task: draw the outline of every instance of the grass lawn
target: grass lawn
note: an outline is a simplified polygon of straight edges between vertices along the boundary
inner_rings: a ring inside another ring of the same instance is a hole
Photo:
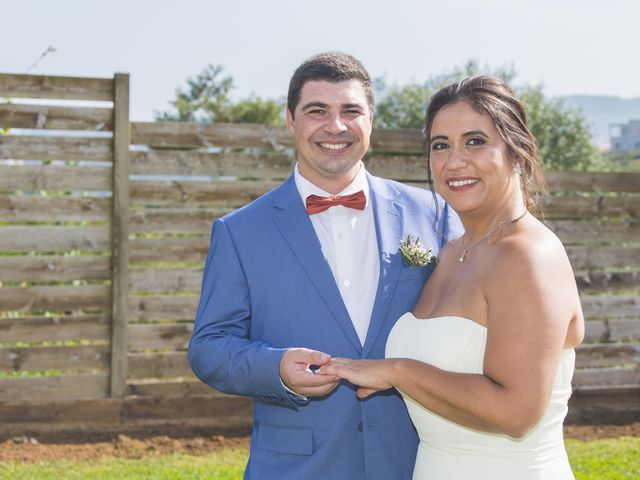
[[[197,456],[182,454],[151,456],[136,460],[113,458],[105,458],[99,461],[71,461],[65,460],[37,463],[0,463],[0,480],[83,480],[87,479],[98,480],[149,480],[193,480],[197,479],[218,480],[241,479],[247,456],[247,449],[240,448],[222,450],[203,456]],[[609,480],[636,479],[640,478],[640,438],[622,437],[614,439],[583,441],[571,439],[566,440],[568,454],[577,480]]]

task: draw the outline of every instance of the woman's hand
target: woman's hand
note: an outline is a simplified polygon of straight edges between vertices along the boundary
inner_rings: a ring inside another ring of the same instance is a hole
[[[333,358],[331,362],[321,368],[320,373],[337,376],[351,383],[360,387],[357,391],[358,398],[365,398],[376,392],[388,389],[393,387],[390,381],[393,360],[355,360],[340,358]]]

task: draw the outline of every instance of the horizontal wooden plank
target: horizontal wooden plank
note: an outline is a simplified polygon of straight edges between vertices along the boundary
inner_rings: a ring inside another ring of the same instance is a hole
[[[49,311],[59,311],[94,310],[98,309],[105,310],[109,308],[111,291],[110,286],[104,285],[86,285],[84,286],[47,286],[25,287],[9,287],[3,286],[0,290],[0,311],[42,312]]]
[[[186,350],[193,327],[192,323],[182,323],[168,324],[162,323],[160,324],[131,324],[128,326],[129,344],[129,352],[138,352],[146,350],[175,349]]]
[[[102,398],[91,399],[57,400],[51,399],[44,395],[37,396],[17,402],[11,400],[0,402],[0,434],[13,424],[29,423],[31,428],[39,424],[51,427],[55,425],[66,424],[73,422],[82,422],[82,426],[77,430],[78,434],[84,429],[96,424],[100,425],[104,422],[115,423],[120,423],[124,403],[122,399]]]
[[[87,131],[111,131],[113,123],[113,110],[109,108],[66,107],[39,105],[0,104],[0,128],[45,129]]]
[[[186,397],[196,395],[209,395],[217,393],[210,387],[194,378],[189,381],[178,380],[170,381],[157,381],[152,382],[144,381],[130,381],[128,384],[128,395],[149,396],[159,397],[180,396]]]
[[[374,129],[372,133],[370,145],[370,153],[390,152],[399,153],[411,153],[420,155],[424,152],[423,145],[424,138],[421,129]]]
[[[270,152],[247,151],[218,153],[188,150],[158,150],[138,151],[132,150],[130,156],[132,174],[145,175],[211,176],[227,176],[243,178],[272,179],[284,179],[291,175],[296,160],[293,155],[282,154]]]
[[[614,243],[635,242],[640,236],[640,221],[616,221],[594,220],[550,220],[546,223],[552,231],[558,236],[563,243],[568,244],[574,244],[594,242],[609,242]]]
[[[640,365],[640,344],[636,343],[599,343],[597,344],[583,344],[576,349],[576,368],[588,368],[611,367],[629,365],[635,364]]]
[[[27,160],[55,160],[78,161],[101,161],[105,162],[112,161],[112,139],[108,138],[78,137],[46,136],[21,135],[0,136],[0,159]]]
[[[640,196],[636,195],[616,196],[554,196],[549,195],[545,197],[544,206],[546,217],[614,217],[619,216],[626,217],[640,217]]]
[[[74,346],[32,347],[0,349],[0,371],[33,371],[56,370],[78,371],[97,370],[108,373],[109,361],[109,347],[105,345],[95,345],[87,346]]]
[[[640,341],[640,316],[635,317],[637,318],[612,320],[607,322],[609,331],[609,339],[612,341]]]
[[[117,438],[119,434],[142,435],[171,433],[190,435],[196,432],[201,435],[221,434],[246,436],[251,432],[252,403],[250,399],[219,394],[211,389],[204,395],[159,397],[147,396],[128,396],[123,399],[115,398],[64,400],[50,400],[34,399],[29,401],[0,403],[0,441],[20,435],[32,435],[41,440],[60,438],[59,434],[64,433],[66,438],[95,441],[96,437],[104,439],[106,434]]]
[[[88,226],[84,227],[60,226],[0,226],[0,251],[7,252],[58,252],[81,251],[108,251],[111,245],[110,230],[105,226]]]
[[[157,208],[136,208],[130,210],[130,231],[135,234],[148,233],[196,233],[205,234],[210,232],[214,220],[223,216],[232,211],[232,208]]]
[[[602,291],[607,290],[626,290],[633,289],[640,290],[640,271],[637,270],[633,271],[576,271],[575,276],[578,286],[581,291],[598,290]]]
[[[628,172],[586,172],[564,171],[546,171],[545,176],[551,191],[573,191],[596,192],[640,192],[640,173]]]
[[[241,124],[219,123],[210,124],[187,122],[131,122],[131,143],[148,145],[155,147],[187,147],[192,148],[215,147],[236,147],[279,148],[290,148],[294,143],[284,127],[269,127],[257,124]]]
[[[589,295],[583,294],[581,297],[581,303],[585,316],[591,318],[607,318],[612,319],[624,317],[631,317],[638,318],[640,310],[640,297],[628,295],[603,296],[597,295]]]
[[[585,342],[589,343],[610,342],[635,342],[640,341],[640,317],[634,318],[602,319],[588,319],[585,324],[586,328],[585,337]]]
[[[192,418],[225,418],[231,420],[231,425],[237,425],[238,419],[252,419],[252,401],[249,399],[218,394],[208,387],[205,391],[200,387],[194,387],[194,392],[197,388],[197,393],[192,394],[162,395],[141,395],[134,397],[129,397],[125,399],[123,415],[123,420],[138,419],[156,419],[179,418],[187,419]]]
[[[137,268],[129,270],[130,284],[130,291],[133,292],[192,292],[199,293],[201,286],[203,267],[183,267],[181,268]]]
[[[20,222],[44,221],[48,222],[63,221],[102,221],[106,222],[110,220],[111,198],[70,197],[19,195],[0,195],[0,217],[3,221]]]
[[[16,256],[6,257],[0,256],[0,281],[12,282],[19,281],[40,282],[82,280],[110,280],[110,256],[76,256],[72,257],[62,256]]]
[[[240,207],[257,198],[268,191],[276,187],[279,183],[266,181],[249,181],[243,182],[221,181],[202,182],[180,181],[148,181],[132,180],[130,189],[131,203],[143,205],[202,205],[231,206]]]
[[[160,321],[163,320],[194,320],[199,298],[196,294],[193,296],[157,296],[129,297],[129,318],[130,322]]]
[[[109,375],[101,372],[100,374],[82,374],[46,377],[24,378],[8,378],[0,379],[0,402],[15,401],[31,401],[39,399],[57,400],[91,398],[103,398],[108,395]]]
[[[111,168],[106,167],[77,167],[55,166],[40,166],[0,165],[0,191],[13,191],[40,192],[44,190],[55,191],[93,191],[110,192],[112,183],[111,177],[112,173]]]
[[[133,353],[128,355],[128,379],[135,380],[150,378],[164,378],[193,377],[187,361],[187,354],[185,350],[180,352],[144,353]]]
[[[134,239],[130,240],[130,263],[132,264],[165,262],[169,261],[174,262],[200,262],[204,264],[210,241],[209,235],[205,236],[190,238],[173,238],[169,239],[163,238],[146,239],[142,238]]]
[[[7,318],[0,318],[0,337],[4,343],[26,342],[65,341],[73,340],[106,341],[110,338],[110,316],[98,314],[91,315],[76,315],[41,317]]]
[[[631,368],[603,368],[595,369],[575,370],[572,385],[576,388],[599,386],[612,386],[635,385],[640,385],[640,367],[636,366]]]
[[[113,80],[109,78],[96,78],[22,74],[0,74],[0,97],[11,98],[39,98],[76,100],[113,101]]]
[[[584,340],[585,344],[590,343],[597,343],[609,341],[610,337],[610,331],[608,327],[608,321],[601,319],[588,319],[588,317],[585,321],[585,333]]]
[[[592,269],[615,268],[640,265],[640,248],[628,246],[612,246],[602,245],[600,246],[568,246],[566,249],[574,270],[587,269]]]
[[[598,424],[606,424],[617,423],[622,424],[640,421],[640,385],[631,385],[627,386],[608,386],[575,388],[569,401],[569,412],[565,423]]]

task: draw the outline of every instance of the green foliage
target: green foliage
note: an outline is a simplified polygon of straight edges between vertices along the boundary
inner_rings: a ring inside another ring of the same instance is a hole
[[[579,111],[564,107],[560,102],[546,98],[541,87],[514,87],[527,111],[530,129],[537,139],[541,158],[546,168],[560,170],[612,170],[615,164],[606,156],[599,153],[590,143],[590,132],[585,120]],[[513,66],[494,68],[485,65],[481,67],[476,61],[468,61],[464,66],[455,68],[450,72],[432,76],[422,84],[412,84],[387,88],[383,79],[376,79],[377,90],[382,99],[377,105],[374,126],[381,128],[423,128],[426,106],[430,98],[437,90],[450,83],[466,76],[484,74],[496,76],[512,84],[516,74]]]
[[[230,93],[234,86],[232,77],[223,75],[223,66],[209,64],[196,77],[187,79],[187,88],[178,88],[176,92],[176,98],[170,102],[172,110],[156,113],[156,119],[166,121],[187,121],[209,123],[227,122],[232,123],[257,123],[269,125],[280,125],[285,123],[282,117],[283,105],[273,100],[261,98],[253,94],[245,99],[235,102],[230,98]]]

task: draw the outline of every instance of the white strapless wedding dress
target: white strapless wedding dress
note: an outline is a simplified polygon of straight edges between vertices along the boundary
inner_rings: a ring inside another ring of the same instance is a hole
[[[564,446],[562,425],[567,412],[575,360],[574,349],[564,349],[559,368],[545,414],[536,427],[523,438],[515,439],[506,435],[484,433],[461,426],[427,410],[409,397],[403,394],[410,415],[419,435],[420,439],[413,480],[475,479],[508,480],[565,480],[574,478],[568,460]],[[487,331],[485,327],[466,318],[452,316],[419,319],[409,312],[400,318],[390,333],[386,348],[386,358],[410,358],[425,362],[444,370],[465,373],[482,373]]]

